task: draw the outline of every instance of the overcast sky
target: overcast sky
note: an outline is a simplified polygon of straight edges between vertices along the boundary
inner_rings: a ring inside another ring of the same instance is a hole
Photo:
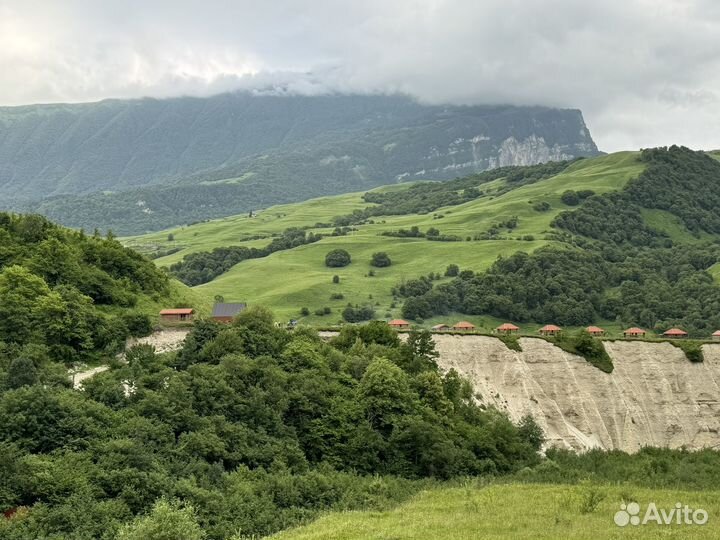
[[[0,105],[66,101],[91,101],[109,97],[204,95],[280,82],[295,92],[406,92],[425,102],[537,104],[581,109],[599,148],[609,151],[678,143],[697,148],[720,148],[720,0],[252,0],[0,0]]]

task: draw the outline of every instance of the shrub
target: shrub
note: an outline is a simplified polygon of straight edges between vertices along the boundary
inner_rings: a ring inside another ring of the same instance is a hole
[[[346,250],[342,249],[336,249],[331,251],[326,255],[325,262],[326,266],[331,267],[345,267],[351,263],[351,256]]]
[[[455,264],[451,264],[447,266],[444,276],[449,277],[457,277],[460,271],[459,266]]]
[[[573,190],[566,190],[561,197],[561,201],[565,204],[569,206],[575,206],[580,203],[580,199],[577,193]]]
[[[349,304],[343,311],[342,314],[343,319],[348,322],[360,322],[372,319],[375,315],[374,309],[370,306],[353,306]]]
[[[546,212],[550,210],[551,209],[551,205],[547,202],[546,201],[542,201],[542,202],[535,203],[532,208],[536,211],[539,212]]]
[[[339,275],[334,275],[332,279],[332,283],[334,284],[338,284],[340,282],[340,278]]]
[[[388,255],[384,252],[377,252],[372,255],[371,265],[377,267],[387,267],[391,265],[391,260]]]
[[[134,337],[144,337],[150,335],[153,330],[152,323],[150,317],[142,313],[128,313],[123,315],[122,319],[126,326],[130,335]]]
[[[302,308],[301,308],[300,312],[302,316],[308,316],[310,315],[310,311],[309,308],[305,307],[304,307]]]
[[[332,293],[330,297],[331,300],[340,300],[344,299],[344,294],[340,293]]]

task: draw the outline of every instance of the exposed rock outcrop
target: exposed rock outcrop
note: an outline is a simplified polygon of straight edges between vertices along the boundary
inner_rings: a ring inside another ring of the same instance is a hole
[[[523,352],[510,351],[501,341],[491,337],[436,335],[435,339],[440,355],[440,364],[445,369],[453,368],[473,381],[481,401],[507,411],[515,421],[530,412],[544,429],[549,445],[584,450],[596,447],[634,452],[644,446],[685,447],[689,448],[720,447],[720,344],[704,346],[705,363],[690,363],[681,350],[670,344],[624,341],[604,342],[616,368],[612,374],[601,372],[581,358],[570,354],[541,339],[519,338]]]

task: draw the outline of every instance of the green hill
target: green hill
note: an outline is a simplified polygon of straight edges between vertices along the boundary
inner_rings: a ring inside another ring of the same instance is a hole
[[[185,286],[167,277],[146,259],[113,239],[90,236],[60,227],[37,215],[0,214],[0,362],[32,358],[67,363],[92,361],[114,354],[123,347],[127,337],[148,335],[156,323],[158,308],[193,302],[201,311],[207,302]]]
[[[300,309],[307,306],[312,312],[325,306],[333,308],[332,316],[308,316],[303,321],[318,324],[336,323],[340,316],[339,312],[349,302],[358,304],[379,302],[378,315],[399,314],[399,305],[393,306],[392,288],[399,282],[432,272],[442,274],[451,262],[464,269],[481,270],[488,267],[500,255],[509,255],[519,250],[530,251],[556,242],[548,236],[553,218],[561,211],[570,208],[561,201],[562,193],[571,188],[592,190],[597,194],[619,189],[644,169],[635,153],[623,152],[572,163],[566,170],[550,178],[506,191],[506,179],[500,178],[481,185],[486,192],[474,200],[451,207],[442,207],[431,213],[375,217],[373,223],[354,225],[356,229],[345,236],[327,236],[318,242],[275,253],[265,258],[244,261],[216,279],[195,289],[209,297],[221,295],[227,300],[241,300],[269,306],[284,318],[298,318]],[[155,260],[159,266],[168,266],[181,260],[185,255],[231,245],[262,247],[288,227],[313,227],[318,223],[332,223],[334,217],[346,215],[371,205],[363,201],[361,192],[275,207],[262,211],[255,217],[237,216],[123,240],[126,244],[148,254],[177,249],[175,253]],[[463,241],[455,242],[429,241],[423,238],[402,238],[382,236],[383,232],[409,229],[415,225],[423,232],[434,226],[444,235],[458,235]],[[325,253],[335,248],[344,248],[350,252],[353,262],[345,268],[327,268],[324,264]],[[496,223],[509,220],[515,216],[519,219],[516,229],[503,231],[493,240],[465,241],[486,232]],[[386,268],[373,268],[369,263],[374,252],[387,252],[393,264]],[[379,188],[379,192],[404,192],[409,186],[394,186],[389,188]],[[335,227],[312,229],[316,233],[330,235]],[[546,211],[535,210],[533,205],[545,202],[551,207]],[[332,284],[332,276],[340,275],[340,284]],[[341,293],[343,299],[331,300],[331,295]],[[368,278],[371,269],[376,274]]]
[[[157,261],[204,295],[271,306],[281,317],[322,325],[369,318],[404,318],[426,325],[466,318],[488,329],[503,319],[533,327],[551,322],[569,328],[598,323],[617,331],[622,326],[637,325],[661,332],[673,326],[683,326],[697,338],[706,338],[720,326],[720,290],[713,280],[719,256],[720,220],[713,208],[720,202],[714,185],[720,175],[720,164],[705,153],[672,147],[528,167],[504,168],[446,182],[413,184],[271,208],[254,217],[236,217],[127,240],[128,244],[160,256]],[[353,263],[342,267],[327,267],[324,256],[336,249],[346,249]],[[370,261],[377,252],[390,259],[391,265],[373,266]]]
[[[331,513],[306,526],[288,530],[270,537],[279,540],[377,540],[390,538],[397,540],[475,539],[523,539],[552,540],[563,538],[595,540],[620,538],[639,539],[658,539],[692,534],[692,539],[716,538],[719,532],[717,522],[704,525],[659,525],[655,523],[621,528],[614,523],[614,515],[628,499],[642,503],[642,519],[649,500],[659,508],[672,509],[679,500],[693,509],[702,508],[711,516],[720,511],[715,491],[688,492],[665,489],[645,489],[632,486],[573,486],[510,484],[477,488],[434,489],[423,492],[405,504],[388,511]],[[592,504],[594,493],[598,505]]]

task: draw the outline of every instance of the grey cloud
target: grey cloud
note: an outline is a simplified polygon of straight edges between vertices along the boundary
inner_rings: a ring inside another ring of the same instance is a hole
[[[406,92],[425,102],[541,104],[581,108],[600,148],[611,150],[677,143],[706,148],[720,147],[720,113],[717,106],[720,73],[720,11],[713,0],[609,0],[594,3],[571,0],[408,0],[351,2],[342,0],[219,1],[118,0],[53,2],[0,0],[0,104],[58,101],[80,101],[113,97],[203,95],[242,88],[259,91],[272,87],[284,92]]]

